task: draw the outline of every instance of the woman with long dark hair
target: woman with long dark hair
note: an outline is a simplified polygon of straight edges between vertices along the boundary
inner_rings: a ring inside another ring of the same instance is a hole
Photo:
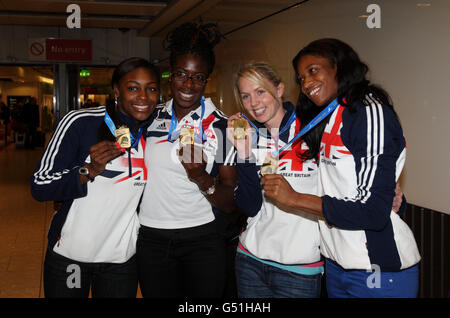
[[[224,290],[226,265],[225,254],[225,241],[218,228],[216,217],[220,212],[234,212],[234,189],[236,182],[236,171],[230,159],[233,153],[232,147],[226,148],[226,135],[227,117],[214,106],[210,98],[203,97],[206,85],[215,63],[214,47],[221,38],[216,25],[199,25],[187,22],[169,33],[168,44],[170,51],[170,87],[173,98],[166,103],[158,106],[154,115],[154,120],[148,130],[145,160],[149,175],[149,181],[145,189],[139,216],[141,225],[137,244],[140,288],[144,297],[222,297]],[[228,157],[228,150],[232,153]]]
[[[402,130],[387,93],[380,88],[371,84],[366,78],[368,68],[349,45],[335,39],[321,39],[311,43],[301,50],[293,60],[293,65],[301,91],[297,108],[302,125],[317,124],[303,137],[309,149],[303,153],[303,158],[316,159],[318,163],[319,175],[318,195],[295,192],[281,175],[267,175],[262,178],[265,195],[278,205],[296,215],[299,211],[305,211],[318,216],[321,236],[320,251],[325,258],[327,287],[329,297],[416,297],[418,288],[418,264],[420,256],[411,230],[392,209],[392,202],[395,192],[395,186],[404,164],[406,154],[405,141]]]
[[[44,153],[31,179],[31,192],[34,198],[40,201],[63,201],[52,220],[48,234],[48,245],[44,266],[44,291],[46,297],[88,297],[91,289],[93,297],[136,297],[137,289],[136,243],[139,223],[136,211],[147,179],[146,169],[143,164],[145,144],[144,134],[149,123],[148,119],[158,103],[159,97],[159,77],[157,69],[144,58],[130,58],[121,62],[114,71],[112,81],[115,101],[112,105],[72,111],[62,118]]]

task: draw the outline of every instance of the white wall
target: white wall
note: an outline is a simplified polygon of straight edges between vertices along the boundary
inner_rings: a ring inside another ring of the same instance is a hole
[[[450,1],[446,0],[419,1],[407,0],[311,0],[303,5],[232,34],[226,40],[219,44],[216,50],[218,67],[221,71],[217,78],[223,78],[217,92],[222,95],[224,102],[223,110],[228,114],[238,111],[232,95],[232,76],[239,64],[252,59],[263,59],[275,65],[282,75],[287,85],[286,99],[295,103],[298,92],[293,80],[292,59],[300,49],[311,41],[325,37],[335,37],[349,43],[369,66],[371,80],[385,88],[390,94],[394,102],[394,106],[400,118],[407,141],[408,153],[406,165],[403,173],[401,185],[409,202],[427,208],[450,214],[450,170],[448,162],[450,155],[450,18]],[[369,29],[366,25],[366,19],[358,16],[367,14],[366,9],[370,3],[377,3],[381,8],[381,29]],[[433,4],[429,7],[417,7],[418,2]]]

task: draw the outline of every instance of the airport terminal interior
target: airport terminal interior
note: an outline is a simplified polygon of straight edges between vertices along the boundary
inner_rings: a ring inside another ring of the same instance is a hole
[[[373,77],[391,92],[408,141],[408,159],[402,183],[408,202],[405,220],[413,230],[422,256],[419,297],[434,298],[450,298],[450,226],[448,205],[449,170],[425,173],[421,168],[429,153],[443,152],[434,159],[448,158],[450,148],[430,142],[448,135],[448,86],[435,88],[432,82],[448,83],[449,53],[450,26],[446,15],[450,6],[447,0],[399,1],[371,1],[349,0],[342,1],[326,0],[295,1],[287,0],[201,0],[133,1],[99,0],[74,1],[52,0],[0,0],[0,35],[5,44],[0,47],[0,298],[44,298],[43,279],[43,262],[47,245],[47,232],[55,210],[53,202],[37,202],[30,194],[30,179],[58,122],[71,110],[105,105],[113,99],[111,79],[115,66],[129,56],[143,56],[159,67],[161,74],[160,102],[170,100],[168,54],[164,47],[164,40],[169,31],[184,22],[217,23],[225,36],[216,49],[216,65],[204,93],[228,116],[240,110],[233,96],[233,74],[239,65],[252,59],[269,61],[277,67],[286,84],[285,98],[296,103],[298,92],[291,64],[292,57],[302,46],[319,37],[340,37],[352,44],[370,63]],[[60,45],[74,45],[72,41],[84,41],[90,56],[49,56],[49,42],[62,38]],[[68,17],[73,11],[67,10],[68,5],[74,3],[81,11],[81,26],[71,26]],[[378,26],[371,19],[380,8],[382,25]],[[416,127],[423,127],[432,137],[422,137]],[[373,2],[379,3],[379,7],[369,11]],[[418,95],[420,91],[430,93],[425,97]],[[447,165],[443,160],[432,166]],[[422,56],[432,57],[422,63]],[[443,67],[438,61],[447,59]],[[438,78],[429,70],[437,70]],[[381,42],[389,49],[380,49]],[[412,22],[402,24],[398,20]],[[30,104],[34,112],[30,116]]]

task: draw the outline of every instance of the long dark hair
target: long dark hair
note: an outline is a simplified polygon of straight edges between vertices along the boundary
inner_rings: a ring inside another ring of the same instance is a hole
[[[136,57],[132,57],[122,61],[115,69],[112,76],[111,85],[114,90],[114,85],[118,86],[120,81],[125,75],[134,70],[140,68],[146,68],[154,75],[156,80],[159,88],[160,83],[160,79],[159,72],[158,68],[151,63],[147,60],[143,58]],[[117,127],[123,124],[117,115],[116,110],[116,103],[115,99],[109,99],[106,105],[106,110],[116,126]],[[98,132],[98,141],[102,141],[106,140],[115,141],[115,137],[111,133],[104,121],[100,126]]]
[[[366,95],[370,93],[382,103],[389,106],[393,109],[391,99],[386,91],[379,87],[370,83],[366,76],[369,69],[367,65],[361,61],[357,53],[347,44],[339,40],[330,38],[315,40],[299,51],[292,61],[296,80],[300,88],[300,92],[297,104],[297,115],[301,121],[302,128],[310,122],[326,105],[322,107],[316,106],[301,90],[301,85],[298,78],[299,76],[297,69],[299,61],[303,56],[310,55],[326,58],[333,67],[336,66],[336,77],[338,85],[338,101],[340,105],[348,108],[351,113],[355,111],[353,107],[355,102],[363,102]],[[303,137],[309,148],[309,151],[303,154],[304,159],[318,158],[320,147],[321,138],[326,125],[331,115],[330,115]]]
[[[200,25],[190,22],[181,25],[169,33],[163,43],[163,45],[166,49],[170,49],[170,67],[174,66],[178,57],[187,54],[192,54],[200,57],[208,64],[208,76],[212,73],[215,63],[215,55],[213,50],[214,46],[220,42],[222,36],[217,25],[212,23]]]

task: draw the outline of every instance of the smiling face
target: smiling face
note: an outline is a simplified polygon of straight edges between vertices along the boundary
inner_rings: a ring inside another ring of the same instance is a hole
[[[242,104],[248,113],[257,121],[263,124],[268,128],[279,128],[285,112],[284,108],[282,106],[282,98],[284,91],[284,84],[280,83],[277,88],[272,82],[264,78],[262,80],[264,85],[260,85],[244,77],[240,77],[238,83],[239,91]]]
[[[303,95],[304,93],[316,106],[322,106],[326,105],[336,98],[338,94],[338,82],[336,76],[337,69],[335,65],[332,65],[328,59],[323,57],[312,55],[306,55],[301,57],[298,63],[297,68],[298,77]]]
[[[134,118],[138,121],[144,121],[149,117],[155,108],[159,98],[159,90],[157,78],[153,72],[146,68],[141,67],[131,71],[121,78],[118,85],[114,85],[114,91],[119,111]]]
[[[208,78],[208,65],[201,57],[190,54],[185,54],[177,58],[176,61],[171,70],[172,74],[171,81],[171,90],[173,97],[173,102],[177,115],[181,114],[185,114],[192,110],[196,109],[200,105],[200,101],[205,89],[206,83],[206,79]],[[205,82],[201,82],[197,80],[199,78],[204,78]],[[183,73],[187,77],[178,76]]]

